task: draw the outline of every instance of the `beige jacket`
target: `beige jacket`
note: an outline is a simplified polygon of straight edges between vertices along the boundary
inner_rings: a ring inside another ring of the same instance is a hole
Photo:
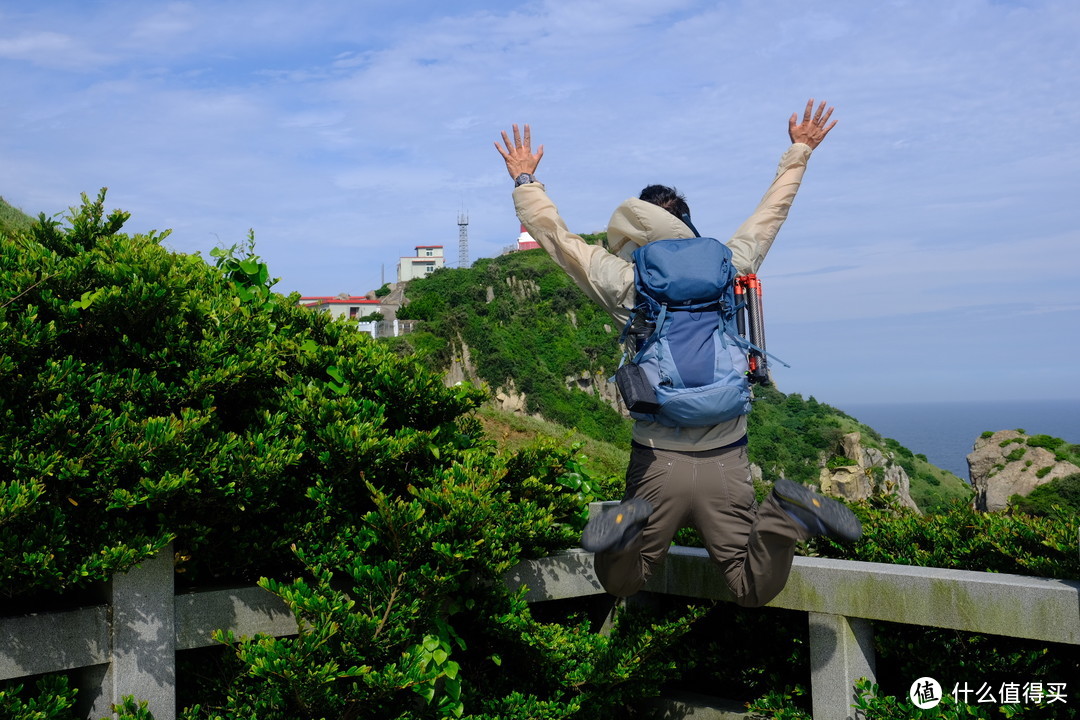
[[[634,273],[631,258],[637,247],[659,239],[692,237],[693,233],[682,221],[660,207],[635,199],[626,200],[614,211],[608,226],[608,250],[601,246],[588,244],[577,235],[570,232],[541,183],[529,183],[516,188],[513,194],[517,215],[530,234],[568,274],[589,297],[610,313],[619,331],[625,325],[635,304]],[[732,250],[734,263],[740,275],[757,272],[787,215],[805,171],[811,148],[804,144],[793,144],[782,156],[775,178],[754,212],[739,228],[727,244]],[[739,440],[746,433],[746,420],[744,416],[731,421],[705,428],[671,428],[655,423],[639,420],[634,423],[633,439],[640,444],[661,449],[688,451],[715,449]]]

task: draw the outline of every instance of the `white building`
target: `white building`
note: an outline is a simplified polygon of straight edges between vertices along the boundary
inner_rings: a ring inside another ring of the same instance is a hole
[[[396,337],[413,331],[413,320],[397,320],[396,315],[397,305],[389,298],[373,299],[368,296],[350,296],[345,293],[335,296],[306,296],[300,298],[299,304],[314,311],[325,312],[334,318],[345,318],[356,321],[356,329],[360,332],[364,332],[375,338],[386,337]],[[367,320],[360,320],[376,313],[383,317]]]
[[[343,294],[336,296],[308,296],[300,298],[300,304],[318,311],[326,312],[334,318],[346,318],[355,320],[381,311],[380,300],[376,299],[370,299],[365,296],[350,296]]]
[[[430,246],[415,246],[416,255],[412,257],[401,257],[398,266],[398,282],[406,282],[413,279],[429,275],[437,269],[445,266],[445,260],[442,245],[432,245]]]

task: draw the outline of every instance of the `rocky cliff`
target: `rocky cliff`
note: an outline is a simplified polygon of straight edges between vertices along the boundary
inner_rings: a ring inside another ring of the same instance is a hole
[[[877,448],[863,446],[860,432],[853,432],[843,436],[843,456],[854,464],[820,468],[819,486],[823,493],[854,501],[864,500],[876,495],[894,495],[904,507],[920,510],[910,495],[910,479],[906,471],[888,454]]]
[[[1056,479],[1080,472],[1080,468],[1071,462],[1059,460],[1052,451],[1044,447],[1029,445],[1030,436],[1015,430],[1004,430],[985,435],[975,441],[973,452],[967,456],[970,478],[975,491],[974,508],[985,511],[1005,510],[1012,495],[1027,495],[1036,487]]]

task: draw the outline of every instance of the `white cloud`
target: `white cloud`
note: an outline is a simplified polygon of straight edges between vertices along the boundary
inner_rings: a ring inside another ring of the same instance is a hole
[[[50,31],[36,31],[22,34],[14,37],[0,38],[0,59],[27,62],[37,67],[84,71],[99,67],[112,61],[112,57],[91,47],[85,42],[66,34]]]

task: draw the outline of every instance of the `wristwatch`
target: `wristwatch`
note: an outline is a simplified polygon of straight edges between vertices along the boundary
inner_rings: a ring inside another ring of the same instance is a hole
[[[525,184],[537,182],[535,176],[529,173],[522,173],[515,178],[515,187]]]

